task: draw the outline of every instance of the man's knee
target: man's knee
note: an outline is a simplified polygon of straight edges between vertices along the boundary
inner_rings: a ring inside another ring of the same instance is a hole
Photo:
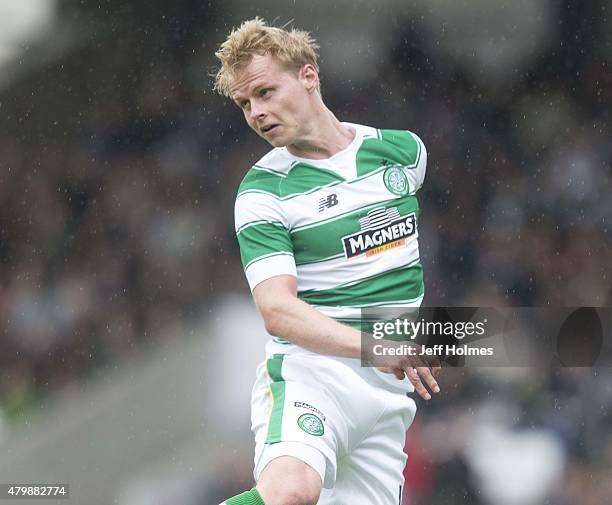
[[[257,488],[263,500],[266,505],[316,505],[321,491],[322,483],[319,474],[310,466],[298,459],[290,456],[281,456],[271,461],[263,470],[257,484]]]

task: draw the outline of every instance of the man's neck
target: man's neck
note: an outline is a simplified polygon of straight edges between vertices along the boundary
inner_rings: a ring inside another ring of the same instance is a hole
[[[313,121],[305,136],[294,143],[287,146],[287,150],[293,155],[299,157],[313,159],[326,159],[331,157],[348,147],[355,138],[356,132],[352,129],[341,124],[330,110],[324,107]]]

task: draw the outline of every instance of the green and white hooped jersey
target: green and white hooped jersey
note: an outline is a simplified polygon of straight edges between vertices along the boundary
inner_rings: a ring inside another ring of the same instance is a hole
[[[328,159],[314,160],[292,156],[286,148],[275,148],[262,158],[248,171],[239,188],[235,208],[235,224],[244,268],[251,290],[259,283],[274,276],[285,274],[297,277],[298,296],[325,314],[346,323],[357,322],[361,308],[379,306],[419,306],[425,291],[418,247],[418,226],[419,208],[416,196],[425,176],[427,156],[425,146],[416,135],[408,131],[382,130],[360,125],[343,123],[356,131],[356,136],[347,148]]]

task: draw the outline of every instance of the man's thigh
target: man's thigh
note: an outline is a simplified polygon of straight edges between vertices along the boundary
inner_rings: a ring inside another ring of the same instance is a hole
[[[316,375],[316,371],[304,369],[288,357],[283,359],[281,373],[272,373],[271,377],[263,373],[257,378],[252,397],[252,427],[256,441],[254,477],[258,482],[264,469],[272,460],[281,456],[290,456],[298,459],[315,469],[323,482],[328,486],[332,485],[335,477],[340,432],[345,432],[343,415],[322,387],[314,387],[307,374]]]
[[[413,400],[401,394],[394,394],[376,387],[372,387],[341,364],[329,363],[325,360],[306,360],[285,356],[278,373],[273,372],[271,377],[262,369],[253,391],[252,413],[253,429],[256,437],[255,478],[258,482],[266,466],[278,456],[292,456],[313,468],[328,489],[324,489],[318,503],[322,505],[397,504],[406,458],[403,449],[406,430],[412,421],[416,408]]]
[[[401,505],[401,496],[404,483],[403,473],[407,459],[404,450],[406,431],[412,422],[416,411],[416,406],[413,400],[402,395],[385,393],[389,395],[387,408],[370,433],[344,458],[338,462],[337,478],[333,488],[322,492],[318,505],[368,505],[374,503],[378,505]]]

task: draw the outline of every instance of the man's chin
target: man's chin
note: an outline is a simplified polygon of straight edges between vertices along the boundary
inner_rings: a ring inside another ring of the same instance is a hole
[[[264,139],[272,146],[276,148],[286,147],[287,143],[281,139],[268,138]]]

